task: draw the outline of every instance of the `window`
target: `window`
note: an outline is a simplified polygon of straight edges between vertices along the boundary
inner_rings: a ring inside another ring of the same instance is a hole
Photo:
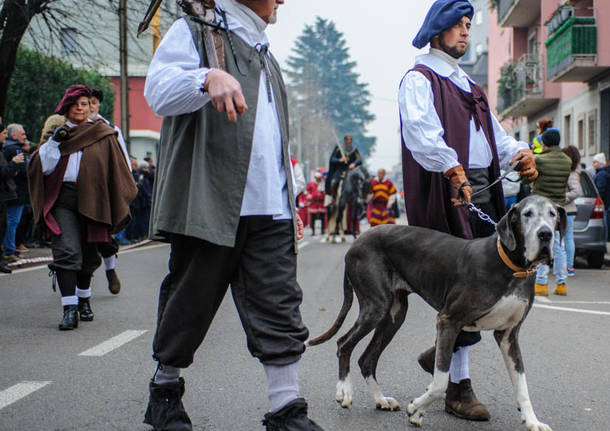
[[[520,141],[520,132],[516,132],[515,135],[515,139],[518,141]]]
[[[587,119],[588,127],[587,133],[588,131],[588,155],[591,156],[596,154],[598,146],[597,143],[597,110],[594,110],[588,113]]]
[[[529,36],[528,41],[528,53],[533,55],[536,56],[538,55],[538,49],[537,32],[535,31]]]
[[[582,155],[584,155],[585,154],[584,149],[585,151],[584,139],[585,141],[584,123],[584,119],[579,119],[578,122],[577,130],[578,148]]]
[[[536,136],[536,130],[533,130],[529,132],[529,141],[531,144]]]
[[[65,27],[60,30],[60,34],[61,54],[67,56],[77,54],[78,50],[77,37],[77,29]]]
[[[563,146],[566,147],[570,145],[571,145],[571,115],[566,115],[564,117],[563,134],[562,132],[563,137],[562,142],[563,140]]]
[[[484,49],[483,44],[479,43],[476,46],[475,50],[476,56],[477,58],[481,56],[483,53]]]

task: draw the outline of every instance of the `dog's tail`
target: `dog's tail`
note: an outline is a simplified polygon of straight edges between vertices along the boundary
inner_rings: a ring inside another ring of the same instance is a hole
[[[346,270],[344,277],[344,300],[340,311],[334,323],[326,332],[319,336],[306,342],[306,346],[313,346],[324,343],[336,334],[342,325],[353,303],[353,289]]]

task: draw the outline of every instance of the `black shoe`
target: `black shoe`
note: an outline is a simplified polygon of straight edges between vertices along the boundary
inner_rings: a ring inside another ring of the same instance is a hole
[[[81,322],[82,321],[91,321],[94,319],[94,315],[91,308],[90,303],[90,299],[88,298],[79,298],[78,309]]]
[[[430,374],[434,374],[435,352],[435,345],[419,355],[417,359],[420,366],[423,370]]]
[[[78,327],[78,305],[67,305],[63,307],[63,317],[62,321],[58,324],[59,330],[70,330],[74,329]]]
[[[293,401],[292,401],[275,413],[266,413],[262,424],[266,427],[267,431],[324,431],[321,427],[307,417],[307,403],[303,398],[299,398]]]
[[[108,288],[111,293],[116,295],[120,292],[121,286],[120,280],[119,280],[115,270],[111,269],[106,271],[106,275],[108,282]]]
[[[191,421],[185,410],[181,399],[185,391],[185,386],[184,379],[181,377],[178,382],[165,384],[157,384],[151,381],[149,387],[150,392],[149,401],[145,414],[144,423],[153,426],[154,431],[192,431],[192,425]]]
[[[2,262],[0,262],[0,272],[3,273],[9,274],[13,272],[12,271],[7,265]]]

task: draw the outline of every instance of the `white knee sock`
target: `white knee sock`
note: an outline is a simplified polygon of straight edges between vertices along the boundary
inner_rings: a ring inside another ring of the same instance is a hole
[[[91,288],[90,288],[84,290],[78,288],[76,289],[77,297],[80,298],[90,298],[91,296]]]
[[[153,379],[154,382],[161,385],[171,383],[178,382],[180,375],[180,369],[175,367],[170,366],[161,364],[159,364],[155,372]]]
[[[78,299],[76,295],[72,296],[66,296],[61,298],[62,306],[71,305],[77,305],[78,303]]]
[[[460,347],[457,351],[453,353],[450,366],[450,379],[452,383],[458,383],[462,380],[470,378],[469,373],[469,354],[468,356],[469,349],[468,345],[463,347]]]
[[[116,261],[116,255],[112,255],[112,256],[105,258],[103,258],[104,262],[105,270],[107,271],[115,269]]]
[[[269,365],[264,365],[264,369],[267,376],[268,388],[268,396],[270,404],[270,412],[275,412],[279,410],[287,404],[299,397],[298,374],[298,361],[291,364],[281,366]]]

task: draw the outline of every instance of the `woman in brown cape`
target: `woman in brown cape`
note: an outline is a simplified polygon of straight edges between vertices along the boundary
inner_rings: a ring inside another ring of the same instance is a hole
[[[102,120],[92,121],[88,119],[90,91],[85,85],[76,85],[68,88],[55,112],[66,117],[66,123],[52,132],[32,157],[28,170],[29,184],[35,221],[51,239],[53,261],[49,266],[56,276],[62,297],[63,318],[59,325],[60,330],[76,329],[79,320],[89,321],[94,319],[90,304],[91,291],[90,286],[92,274],[100,264],[96,243],[109,241],[110,235],[121,230],[130,221],[129,204],[136,194],[137,190],[117,140],[116,132]]]

